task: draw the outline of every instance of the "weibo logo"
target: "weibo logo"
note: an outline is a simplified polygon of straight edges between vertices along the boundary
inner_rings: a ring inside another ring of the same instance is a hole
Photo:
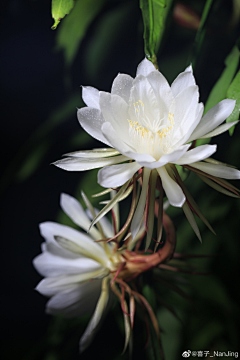
[[[184,351],[182,354],[183,357],[186,358],[190,357],[191,353],[191,352],[189,349],[188,351]]]

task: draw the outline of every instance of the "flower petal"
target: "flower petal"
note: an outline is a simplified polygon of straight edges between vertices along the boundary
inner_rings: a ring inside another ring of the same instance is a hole
[[[163,188],[165,192],[169,202],[172,206],[178,207],[182,207],[186,199],[184,194],[182,190],[178,184],[171,178],[167,171],[165,167],[162,167],[157,169],[162,181]]]
[[[108,258],[103,249],[99,244],[95,242],[87,235],[68,226],[67,226],[52,222],[44,223],[44,230],[54,236],[54,238],[59,237],[65,239],[65,240],[73,243],[78,249],[78,253],[84,255],[82,256],[87,256],[91,259],[93,259],[103,265],[108,262]],[[60,242],[58,243],[62,246]]]
[[[224,121],[232,112],[235,106],[235,100],[227,99],[225,99],[220,102],[208,111],[201,120],[200,122],[192,134],[188,141],[192,141],[201,137],[208,133],[214,129]]]
[[[239,121],[236,121],[232,122],[226,123],[222,125],[221,125],[213,130],[213,131],[210,132],[201,137],[201,139],[205,138],[209,138],[215,136],[216,136],[226,131],[232,127],[232,126],[236,125]]]
[[[108,188],[114,188],[122,185],[126,183],[141,167],[137,162],[131,162],[133,163],[128,163],[124,164],[116,165],[105,167],[98,172],[98,183],[102,186]]]
[[[217,146],[215,145],[203,145],[195,148],[186,152],[180,159],[175,162],[175,164],[180,165],[186,164],[190,164],[195,162],[203,160],[209,157],[215,152],[216,152]]]
[[[128,106],[126,102],[118,95],[114,95],[104,92],[100,92],[100,106],[105,122],[111,123],[113,127],[118,134],[118,136],[128,143],[132,141],[128,139],[129,130],[128,132],[129,125],[127,120],[128,118]]]
[[[62,208],[65,213],[70,217],[72,221],[86,231],[88,231],[90,226],[91,222],[86,213],[79,202],[74,198],[66,194],[62,193],[61,195],[60,202]],[[89,232],[89,236],[90,235],[96,240],[100,240],[102,237],[98,230],[96,228],[92,227]]]
[[[102,127],[102,131],[104,135],[113,145],[119,152],[128,157],[128,159],[133,159],[136,161],[140,160],[143,161],[151,162],[155,161],[154,157],[148,154],[140,154],[136,152],[135,152],[126,144],[119,138],[117,132],[115,131],[110,123],[104,123]]]
[[[166,113],[166,116],[168,116],[169,108],[171,104],[173,101],[173,96],[170,85],[163,75],[158,71],[155,71],[150,73],[147,77],[147,79],[151,85],[153,89],[159,105],[161,114],[160,117],[162,118]]]
[[[204,109],[203,103],[199,103],[196,108],[195,116],[195,120],[193,121],[192,122],[189,127],[185,129],[186,131],[182,138],[175,144],[176,147],[180,145],[190,141],[189,138],[194,130],[201,120]]]
[[[118,74],[116,78],[114,80],[112,86],[111,93],[115,95],[117,95],[124,99],[127,104],[129,102],[130,92],[131,88],[133,84],[133,79],[131,76],[124,74]]]
[[[93,315],[82,337],[81,336],[79,347],[80,345],[80,353],[86,349],[90,344],[93,338],[94,337],[101,319],[102,319],[106,309],[109,298],[109,288],[107,283],[108,279],[107,278],[103,280],[102,285],[102,290]]]
[[[77,151],[69,153],[64,154],[64,156],[76,157],[83,158],[98,158],[105,157],[114,156],[119,154],[119,152],[114,149],[110,148],[98,148],[100,149],[89,150]]]
[[[99,270],[102,268],[100,264],[93,260],[78,256],[78,257],[74,259],[58,256],[48,251],[46,251],[34,258],[33,263],[34,266],[37,270],[42,276],[50,277],[57,276],[66,276],[74,274],[79,274]]]
[[[112,157],[106,158],[89,158],[91,159],[83,158],[74,158],[70,157],[56,161],[52,164],[62,169],[69,171],[82,171],[89,170],[97,168],[123,162],[127,160],[126,156],[121,155],[119,156]]]
[[[101,127],[105,120],[104,119],[100,110],[95,108],[87,107],[83,107],[85,108],[78,109],[77,114],[78,119],[80,124],[85,131],[93,137],[98,140],[108,145],[109,146],[111,146],[103,135],[101,131]]]
[[[86,87],[83,86],[82,89],[82,98],[86,105],[92,108],[100,109],[99,104],[99,92],[96,88],[88,86]]]
[[[102,280],[95,280],[84,283],[72,288],[59,293],[52,297],[48,302],[46,306],[46,312],[55,315],[61,314],[68,318],[82,315],[87,313],[91,313],[96,305],[100,292]]]
[[[190,68],[187,68],[184,72],[180,73],[177,77],[173,82],[171,86],[171,89],[174,96],[175,97],[182,91],[186,88],[190,86],[196,85],[195,79],[193,75],[192,71],[185,71]]]
[[[145,168],[143,170],[143,181],[142,188],[139,200],[132,220],[131,227],[132,240],[129,242],[128,247],[131,250],[134,245],[134,241],[139,230],[141,225],[141,223],[143,216],[146,203],[148,184],[151,171],[149,169]]]
[[[130,120],[134,122],[135,121],[139,123],[139,125],[147,126],[151,131],[154,126],[154,121],[160,118],[160,107],[156,97],[153,89],[146,77],[141,75],[135,78],[133,82],[133,86],[131,90],[129,106],[129,110]],[[144,116],[140,116],[143,111]]]
[[[103,268],[101,268],[94,271],[89,271],[84,273],[71,275],[67,275],[65,274],[61,276],[49,277],[48,277],[44,279],[37,285],[36,290],[40,293],[46,296],[52,296],[60,292],[79,286],[80,283],[88,281],[97,277],[98,278],[105,276],[108,274],[108,270]]]
[[[141,165],[150,169],[155,169],[163,166],[167,164],[168,163],[174,163],[185,154],[191,145],[192,144],[188,144],[180,147],[176,150],[169,154],[162,155],[160,159],[160,160],[150,163],[149,162],[141,161],[141,159],[138,161]]]
[[[177,143],[183,145],[183,139],[188,131],[192,126],[197,126],[196,121],[196,117],[199,111],[199,102],[198,104],[199,97],[198,86],[191,86],[186,88],[180,93],[178,95],[175,99],[174,123],[173,132],[173,146]]]
[[[141,61],[137,68],[136,76],[141,75],[146,76],[153,71],[157,71],[152,62],[148,60],[145,57],[145,59]]]
[[[201,162],[196,162],[198,163],[191,164],[191,166],[209,174],[220,178],[229,179],[240,179],[240,171],[231,167],[226,166],[222,165],[212,164]]]

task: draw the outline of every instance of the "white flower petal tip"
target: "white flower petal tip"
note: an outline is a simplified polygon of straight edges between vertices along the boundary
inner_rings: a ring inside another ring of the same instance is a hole
[[[182,207],[186,199],[184,194],[181,188],[170,176],[167,171],[165,167],[161,167],[163,168],[158,168],[157,170],[162,181],[162,185],[167,197],[170,204],[175,207]]]
[[[146,76],[150,73],[154,71],[157,71],[155,67],[151,61],[150,62],[147,58],[143,58],[145,59],[141,61],[137,68],[137,71],[136,76],[141,75]]]
[[[86,105],[93,108],[99,109],[99,91],[93,87],[87,86],[86,87],[82,86],[82,98]]]
[[[188,141],[190,141],[203,137],[209,137],[214,136],[216,135],[211,135],[209,136],[209,133],[213,131],[231,114],[235,106],[236,101],[231,99],[224,99],[209,110],[208,111],[203,117],[193,132]],[[218,132],[217,135],[219,134]]]

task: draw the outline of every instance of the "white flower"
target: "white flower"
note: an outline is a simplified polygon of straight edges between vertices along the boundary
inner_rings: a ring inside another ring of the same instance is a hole
[[[55,162],[56,166],[69,171],[80,171],[103,167],[98,173],[98,181],[101,186],[108,188],[115,188],[123,185],[137,172],[143,167],[143,185],[141,194],[132,223],[132,233],[133,239],[139,228],[146,202],[147,188],[151,174],[153,185],[159,175],[162,185],[171,206],[183,207],[186,197],[171,168],[172,164],[191,166],[191,170],[196,169],[220,178],[231,179],[240,179],[240,174],[238,170],[222,165],[201,161],[210,157],[216,150],[216,145],[203,145],[191,149],[191,142],[200,138],[209,138],[217,135],[227,130],[237,122],[220,124],[232,113],[236,101],[229,99],[225,99],[212,108],[203,116],[204,105],[199,102],[199,92],[190,66],[174,80],[171,87],[164,77],[149,60],[145,59],[138,65],[136,79],[124,74],[119,74],[114,80],[111,93],[103,92],[91,87],[83,87],[82,97],[87,106],[78,110],[78,118],[82,127],[92,136],[110,147],[91,151],[82,151],[66,154],[70,157]]]
[[[75,317],[87,313],[94,313],[80,341],[80,351],[83,351],[90,343],[99,325],[100,320],[106,312],[108,307],[110,294],[109,292],[110,272],[115,271],[121,261],[121,255],[113,251],[114,247],[112,243],[95,242],[95,240],[111,237],[114,235],[112,227],[106,218],[101,218],[100,232],[97,228],[92,227],[88,235],[70,227],[51,222],[47,222],[40,224],[40,231],[46,242],[42,244],[42,254],[36,257],[33,262],[35,267],[41,275],[45,277],[35,288],[42,294],[51,297],[46,306],[46,312],[52,314],[62,314],[68,317]],[[89,218],[78,201],[69,195],[61,194],[61,207],[72,220],[76,224],[85,230],[89,230],[90,222]]]

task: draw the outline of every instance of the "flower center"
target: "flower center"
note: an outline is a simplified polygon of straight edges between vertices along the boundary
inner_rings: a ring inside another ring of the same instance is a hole
[[[145,111],[144,107],[144,103],[139,99],[135,104],[133,102],[135,119],[133,120],[127,120],[129,124],[129,135],[133,142],[134,146],[138,153],[146,153],[151,155],[158,160],[164,154],[172,152],[172,141],[171,141],[173,132],[174,122],[174,114],[169,112],[167,119],[164,117],[160,119],[151,118],[149,112]]]
[[[124,263],[124,260],[120,253],[115,252],[111,252],[113,253],[109,256],[109,262],[108,267],[110,271],[116,271],[119,267],[119,266],[123,261]]]

